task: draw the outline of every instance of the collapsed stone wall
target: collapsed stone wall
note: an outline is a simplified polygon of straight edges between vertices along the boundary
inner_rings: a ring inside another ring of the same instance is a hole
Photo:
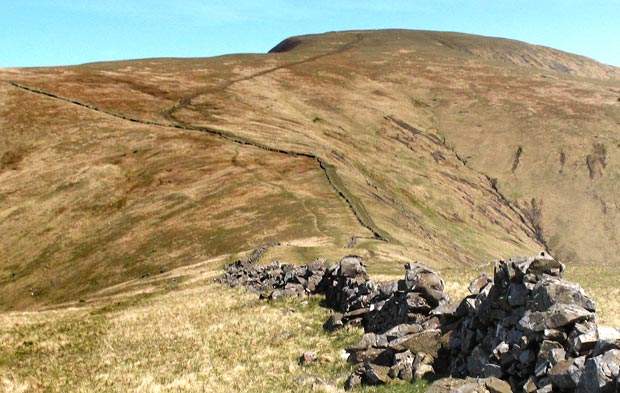
[[[445,320],[456,320],[456,326],[447,332],[450,336],[450,369],[452,376],[497,377],[508,381],[514,390],[523,390],[529,392],[573,391],[582,392],[615,391],[620,387],[618,380],[620,373],[620,334],[617,330],[598,326],[595,319],[596,305],[578,284],[569,282],[562,278],[564,266],[546,254],[542,253],[534,258],[518,258],[499,262],[496,266],[493,281],[477,280],[478,284],[474,286],[477,293],[465,298],[452,313],[445,314]]]
[[[401,280],[383,283],[379,283],[369,280],[365,269],[359,257],[346,257],[337,265],[332,265],[328,268],[324,277],[326,292],[326,304],[341,312],[333,314],[323,327],[327,330],[332,330],[347,324],[362,325],[366,332],[381,333],[399,324],[408,323],[426,324],[428,326],[439,323],[438,319],[431,316],[429,312],[432,308],[449,303],[449,298],[444,292],[445,283],[434,271],[422,264],[405,264],[405,278]]]
[[[292,297],[310,294],[323,293],[324,289],[318,288],[322,283],[325,270],[323,260],[317,260],[308,265],[298,266],[290,264],[284,264],[278,261],[272,261],[264,266],[255,265],[253,261],[246,259],[241,259],[226,266],[224,275],[216,279],[216,282],[225,283],[233,287],[243,286],[252,291],[259,293],[261,298],[268,298],[275,299],[281,297]]]
[[[347,348],[349,362],[356,366],[344,385],[348,389],[364,384],[388,383],[392,379],[414,380],[436,370],[458,377],[476,377],[475,385],[486,391],[567,392],[617,391],[620,387],[620,334],[619,330],[597,326],[595,318],[596,306],[579,285],[562,279],[563,266],[544,252],[533,258],[517,258],[497,262],[493,278],[481,275],[469,285],[471,295],[456,303],[451,303],[444,291],[445,284],[436,272],[422,264],[406,264],[404,279],[392,282],[378,283],[370,280],[360,257],[350,256],[326,266],[322,259],[300,267],[273,261],[265,266],[256,266],[253,262],[237,261],[227,266],[225,274],[218,280],[233,286],[242,285],[268,298],[309,294],[324,294],[326,304],[336,310],[324,324],[325,330],[334,330],[347,325],[362,326],[366,332],[358,344]]]

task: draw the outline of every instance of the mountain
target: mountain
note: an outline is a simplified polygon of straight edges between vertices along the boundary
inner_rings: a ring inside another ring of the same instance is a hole
[[[0,307],[5,310],[34,308],[74,302],[116,284],[210,259],[247,252],[264,243],[280,242],[264,257],[301,262],[317,257],[337,258],[352,253],[365,256],[371,272],[390,274],[408,260],[421,260],[438,267],[471,267],[494,258],[533,254],[544,248],[569,264],[617,265],[620,224],[618,153],[620,145],[620,69],[556,50],[504,39],[424,31],[387,30],[342,32],[288,38],[266,54],[232,55],[202,59],[154,59],[97,63],[68,67],[0,69],[0,230],[4,234],[0,247]]]
[[[580,56],[511,40],[459,34],[422,31],[388,30],[340,32],[287,38],[266,54],[242,54],[200,59],[150,59],[43,68],[0,69],[0,389],[7,391],[303,391],[344,384],[336,375],[346,375],[351,368],[341,357],[342,348],[360,340],[360,328],[319,335],[328,312],[315,297],[268,302],[213,282],[224,264],[252,254],[262,264],[274,259],[301,264],[322,256],[331,262],[349,254],[361,255],[373,279],[401,278],[405,261],[423,261],[439,271],[453,300],[463,296],[469,280],[493,267],[485,262],[515,255],[532,255],[546,249],[568,265],[567,275],[580,282],[597,303],[597,322],[618,324],[617,284],[619,220],[620,70]],[[320,355],[318,365],[298,366],[299,354],[310,349]],[[424,380],[415,385],[389,385],[389,391],[424,389]]]

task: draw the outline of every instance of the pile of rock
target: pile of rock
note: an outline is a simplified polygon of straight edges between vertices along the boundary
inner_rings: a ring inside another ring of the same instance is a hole
[[[437,273],[423,264],[405,264],[405,276],[403,280],[379,284],[369,281],[365,284],[371,287],[370,294],[362,298],[354,298],[359,307],[344,314],[344,318],[351,314],[355,314],[367,332],[357,344],[346,349],[349,354],[348,361],[356,366],[346,382],[345,388],[349,389],[364,384],[377,384],[386,383],[395,378],[410,380],[417,379],[429,372],[433,372],[433,366],[442,351],[442,335],[439,318],[433,315],[433,311],[442,309],[448,306],[449,298],[444,292],[444,283]]]
[[[480,379],[467,385],[493,384],[493,391],[522,391],[531,392],[572,391],[583,392],[616,391],[620,386],[620,332],[614,329],[599,327],[595,321],[595,304],[578,284],[568,282],[561,277],[564,266],[543,252],[535,258],[517,258],[497,262],[493,280],[482,274],[469,285],[471,295],[455,305],[442,302],[430,303],[435,298],[421,290],[420,297],[429,303],[416,316],[403,323],[401,313],[388,313],[399,324],[381,333],[368,330],[359,343],[347,349],[350,355],[349,361],[357,366],[344,385],[348,389],[361,384],[375,384],[386,383],[393,378],[412,380],[438,368],[458,377],[474,377]],[[393,292],[390,301],[403,300],[403,293]],[[405,302],[410,310],[413,303]]]
[[[327,305],[342,313],[334,313],[324,325],[325,330],[333,330],[348,324],[359,325],[363,326],[366,332],[383,332],[397,325],[405,323],[425,323],[430,317],[430,310],[440,305],[448,304],[449,300],[448,296],[444,293],[444,282],[437,274],[429,268],[421,264],[406,264],[405,279],[386,283],[377,283],[369,279],[360,257],[350,256],[342,259],[339,264],[333,264],[327,267],[324,279],[326,301]]]
[[[250,290],[260,293],[261,297],[275,299],[281,297],[293,297],[321,292],[319,287],[323,279],[324,271],[324,260],[316,260],[308,265],[298,266],[290,264],[284,264],[278,261],[272,261],[264,266],[255,265],[252,260],[247,259],[236,261],[225,266],[225,274],[215,281],[228,284],[232,287],[243,286]]]
[[[618,391],[620,387],[620,331],[597,326],[595,319],[596,306],[579,285],[565,280],[561,277],[564,266],[543,252],[534,258],[517,258],[497,262],[493,279],[482,274],[469,285],[471,295],[452,305],[444,291],[444,283],[437,273],[422,264],[407,264],[404,279],[386,283],[377,283],[370,280],[361,259],[352,255],[325,267],[322,259],[300,267],[273,261],[265,266],[257,266],[249,259],[236,261],[226,267],[226,273],[218,280],[233,286],[242,285],[269,298],[319,293],[325,294],[325,303],[336,310],[324,325],[325,329],[332,330],[351,324],[364,327],[366,333],[357,345],[347,348],[350,362],[356,366],[344,385],[348,389],[363,384],[382,384],[395,378],[413,380],[437,369],[457,377],[475,377],[475,380],[460,380],[463,385],[483,391],[570,392]],[[453,386],[457,380],[449,380]]]
[[[307,265],[298,266],[272,261],[263,266],[256,265],[251,257],[246,259],[238,260],[225,266],[225,274],[215,280],[233,287],[243,286],[250,290],[260,293],[262,298],[294,297],[306,294],[325,294],[325,303],[338,312],[332,314],[324,326],[326,330],[335,330],[347,324],[364,327],[367,332],[383,332],[396,325],[404,323],[425,323],[430,317],[430,310],[440,305],[444,306],[450,301],[444,291],[444,282],[433,270],[421,264],[406,264],[405,279],[386,283],[377,283],[370,280],[361,258],[357,256],[346,256],[338,263],[331,263],[325,269],[323,260],[319,259]]]
[[[372,384],[385,383],[391,378],[412,379],[433,371],[432,365],[438,356],[441,336],[440,319],[431,312],[447,308],[450,300],[444,291],[445,283],[436,272],[421,263],[405,264],[405,279],[384,283],[376,283],[370,279],[360,256],[347,256],[338,263],[332,263],[325,268],[322,260],[298,267],[273,261],[264,266],[257,266],[249,259],[235,261],[225,267],[225,273],[217,281],[233,286],[242,286],[260,293],[262,298],[275,298],[283,296],[298,296],[302,294],[325,294],[325,304],[336,310],[323,325],[326,330],[335,330],[346,325],[363,326],[366,332],[360,343],[347,349],[350,362],[359,365],[346,382],[348,388],[361,384]]]
[[[617,330],[598,327],[595,321],[595,304],[578,284],[568,282],[560,277],[564,266],[546,254],[542,253],[534,258],[524,258],[501,261],[496,265],[493,282],[481,276],[470,285],[473,294],[463,300],[453,312],[444,314],[444,324],[455,319],[457,324],[443,326],[450,336],[450,369],[453,376],[496,377],[509,381],[514,390],[523,389],[528,392],[574,391],[589,392],[615,390],[618,386],[618,377],[620,373],[620,336]]]

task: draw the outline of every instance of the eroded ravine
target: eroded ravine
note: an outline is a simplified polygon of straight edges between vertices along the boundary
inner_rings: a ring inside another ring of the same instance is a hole
[[[405,130],[411,133],[425,138],[431,142],[448,150],[453,155],[456,160],[469,169],[482,176],[488,181],[491,190],[494,196],[500,204],[506,207],[516,215],[523,226],[527,229],[525,232],[529,237],[544,247],[545,251],[549,252],[549,246],[543,235],[541,230],[537,229],[535,224],[520,208],[513,205],[498,188],[496,179],[467,165],[467,161],[460,156],[453,147],[448,146],[445,141],[433,134],[427,133],[410,125],[406,122],[391,115],[384,118],[400,128]],[[509,216],[503,215],[510,220]]]

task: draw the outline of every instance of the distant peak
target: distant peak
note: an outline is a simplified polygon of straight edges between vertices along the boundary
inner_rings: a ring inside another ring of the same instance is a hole
[[[463,33],[414,30],[392,30],[346,31],[298,36],[287,38],[271,49],[269,53],[299,52],[318,53],[326,51],[350,41],[361,34],[365,37],[363,44],[359,45],[368,53],[376,50],[379,54],[407,49],[418,50],[426,56],[469,56],[495,63],[503,63],[508,65],[534,68],[573,76],[600,79],[620,79],[620,68],[604,64],[586,57],[543,46],[531,44],[511,39],[475,35]]]
[[[282,53],[290,51],[302,43],[301,39],[295,37],[291,37],[284,40],[277,45],[268,52],[269,53]]]

